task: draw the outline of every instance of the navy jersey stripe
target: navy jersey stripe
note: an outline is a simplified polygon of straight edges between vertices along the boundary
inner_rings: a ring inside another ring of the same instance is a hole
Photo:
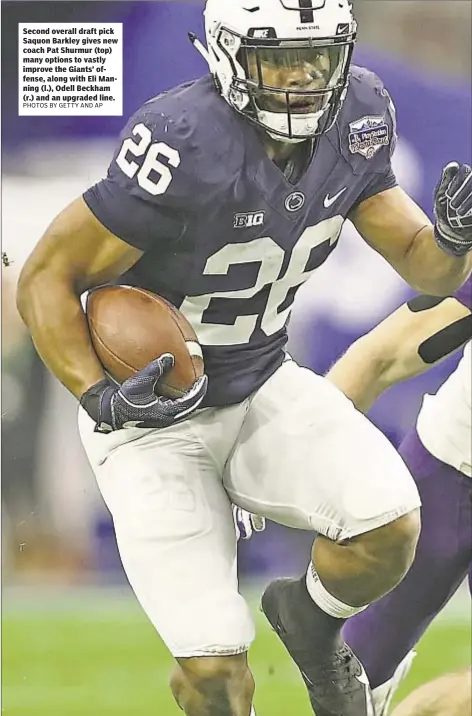
[[[314,23],[314,15],[312,7],[312,0],[299,0],[300,14],[302,23]]]

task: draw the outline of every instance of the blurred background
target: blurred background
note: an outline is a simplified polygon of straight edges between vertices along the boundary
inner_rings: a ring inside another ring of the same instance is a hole
[[[130,594],[119,561],[109,514],[103,504],[78,439],[75,400],[43,369],[16,311],[14,297],[16,281],[23,262],[53,217],[70,201],[105,174],[117,136],[127,117],[149,98],[178,83],[205,74],[205,64],[186,39],[189,29],[204,37],[200,2],[2,2],[2,244],[11,264],[2,274],[2,554],[4,594],[4,712],[10,714],[164,714],[178,713],[164,692],[168,658]],[[430,215],[433,189],[444,163],[452,159],[471,162],[471,43],[472,3],[468,0],[356,0],[354,5],[359,23],[359,41],[354,61],[379,73],[397,106],[399,137],[394,163],[401,184]],[[124,39],[124,117],[17,117],[18,22],[122,22]],[[362,243],[352,227],[346,226],[339,248],[298,295],[290,326],[290,350],[297,360],[323,373],[349,344],[411,295],[408,288],[389,266]],[[269,524],[266,531],[240,547],[241,582],[253,593],[274,574],[298,573],[305,568],[312,536]],[[470,660],[470,637],[467,602],[459,596],[424,648],[413,679],[420,680]],[[454,358],[426,375],[392,390],[376,406],[371,416],[396,446],[416,417],[424,391],[434,391],[458,361]],[[263,633],[254,646],[255,675],[263,695],[270,683],[271,716],[287,714],[287,693],[301,692],[295,673],[270,641],[271,658],[277,663],[278,681],[266,667],[270,635]],[[309,714],[303,700],[293,714]]]

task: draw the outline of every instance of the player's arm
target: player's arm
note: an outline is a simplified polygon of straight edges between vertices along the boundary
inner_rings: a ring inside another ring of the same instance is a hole
[[[174,366],[174,357],[168,353],[158,356],[137,374],[118,386],[107,379],[94,352],[79,297],[84,290],[117,278],[138,261],[145,251],[163,251],[183,236],[187,225],[186,204],[191,201],[192,162],[180,167],[180,153],[160,140],[164,136],[179,148],[186,135],[177,121],[170,123],[155,102],[134,115],[126,126],[106,177],[88,190],[55,219],[29,258],[20,277],[17,299],[19,309],[42,359],[55,376],[79,399],[82,406],[96,424],[96,429],[103,432],[131,427],[154,428],[167,427],[195,410],[204,398],[207,387],[207,375],[200,376],[183,396],[173,399],[155,396],[154,388],[159,379]],[[168,166],[158,160],[161,153],[178,172],[174,175]]]
[[[464,215],[464,226],[447,226],[447,212],[443,212],[443,203],[451,200],[445,196],[454,178],[448,181],[450,174],[445,174],[436,194],[436,216],[442,215],[434,227],[426,215],[406,193],[398,186],[380,192],[363,201],[355,208],[350,217],[356,228],[367,243],[385,258],[414,289],[424,293],[442,296],[453,293],[468,277],[472,269],[472,218],[465,217],[472,207],[472,179],[464,189],[460,186],[461,212],[460,217]]]
[[[79,297],[85,290],[117,278],[136,262],[143,252],[114,235],[100,223],[87,206],[83,199],[79,198],[62,211],[53,221],[27,260],[20,275],[17,292],[17,302],[19,311],[30,332],[39,355],[53,374],[78,398],[92,386],[104,378],[104,373],[92,347],[86,320]]]
[[[464,344],[472,335],[472,312],[461,302],[455,298],[438,299],[430,296],[417,296],[388,317],[370,332],[356,341],[328,373],[327,378],[345,393],[362,412],[366,412],[380,395],[391,386],[428,370],[432,365],[441,361]]]

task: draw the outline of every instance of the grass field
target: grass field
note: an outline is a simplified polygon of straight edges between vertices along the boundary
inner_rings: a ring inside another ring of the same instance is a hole
[[[66,596],[55,595],[36,597],[6,591],[3,601],[2,635],[3,661],[2,715],[11,716],[177,716],[182,713],[174,703],[167,688],[168,675],[173,662],[131,595],[108,590],[76,592]],[[312,714],[298,673],[259,613],[254,599],[254,611],[259,634],[249,656],[257,684],[256,705],[258,716],[308,716]],[[455,605],[430,629],[420,646],[418,656],[411,674],[401,692],[402,696],[418,684],[447,670],[470,663],[471,637],[466,600],[458,610]]]

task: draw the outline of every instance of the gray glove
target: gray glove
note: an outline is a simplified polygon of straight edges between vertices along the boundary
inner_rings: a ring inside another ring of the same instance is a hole
[[[208,380],[206,375],[200,376],[184,395],[176,399],[155,396],[154,389],[159,379],[174,366],[174,357],[168,352],[157,358],[136,374],[125,381],[121,386],[112,384],[108,379],[104,379],[87,390],[80,399],[81,405],[95,422],[97,432],[108,432],[130,427],[149,428],[165,428],[182,419],[198,408],[206,393]]]

